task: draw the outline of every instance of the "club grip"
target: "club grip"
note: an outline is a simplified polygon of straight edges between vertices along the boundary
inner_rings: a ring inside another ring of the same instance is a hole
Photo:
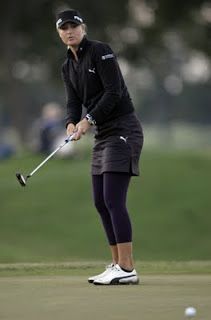
[[[73,139],[75,135],[75,133],[73,133],[73,134],[68,136],[65,140],[66,144],[67,143],[72,140],[73,140]]]

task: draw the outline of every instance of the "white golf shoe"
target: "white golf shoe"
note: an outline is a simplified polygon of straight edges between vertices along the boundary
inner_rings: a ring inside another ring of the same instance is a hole
[[[114,285],[133,284],[138,284],[139,282],[139,278],[135,269],[134,268],[131,272],[127,272],[121,269],[121,267],[117,264],[114,266],[113,266],[109,273],[108,273],[101,277],[99,277],[92,282],[96,285]]]
[[[113,263],[109,264],[107,267],[106,265],[106,270],[103,272],[95,276],[89,277],[88,280],[89,283],[92,283],[99,278],[101,278],[109,274],[112,269],[114,266],[114,264]]]

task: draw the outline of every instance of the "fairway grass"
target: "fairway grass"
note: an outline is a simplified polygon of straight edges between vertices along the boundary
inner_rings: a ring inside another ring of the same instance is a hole
[[[194,306],[197,310],[197,319],[203,320],[210,319],[211,311],[210,303],[211,289],[211,275],[143,275],[141,284],[132,286],[96,286],[88,284],[86,276],[34,276],[12,277],[4,277],[0,278],[0,319],[5,320],[71,320],[93,319],[112,320],[154,320],[180,320],[184,319],[184,311],[187,306]]]
[[[20,187],[14,173],[19,170],[25,174],[43,160],[43,156],[37,157],[29,155],[0,162],[0,175],[1,179],[0,188],[0,263],[40,262],[94,260],[107,261],[110,255],[102,228],[100,220],[92,201],[92,191],[90,175],[90,162],[88,158],[66,160],[62,159],[53,159],[33,177],[25,188]],[[211,219],[211,206],[210,195],[211,185],[210,154],[184,152],[174,153],[151,152],[144,150],[141,162],[141,176],[132,179],[128,197],[128,206],[133,226],[134,256],[136,260],[145,261],[170,261],[211,260],[211,235],[210,231]]]

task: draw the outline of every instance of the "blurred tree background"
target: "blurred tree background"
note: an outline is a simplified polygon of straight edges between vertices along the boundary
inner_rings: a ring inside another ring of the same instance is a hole
[[[210,42],[211,18],[211,4],[206,0],[189,0],[185,1],[169,0],[118,0],[114,1],[78,0],[69,1],[41,0],[9,0],[0,2],[1,22],[0,88],[0,112],[1,126],[10,125],[16,128],[23,138],[27,129],[29,129],[34,118],[39,116],[42,106],[49,101],[56,101],[65,106],[65,94],[60,74],[61,65],[65,58],[66,51],[57,34],[55,26],[55,11],[68,7],[78,9],[85,18],[88,28],[88,34],[90,38],[108,42],[117,53],[120,65],[139,114],[143,122],[150,123],[170,124],[174,121],[207,125],[211,124],[211,98],[210,94],[211,64],[210,60],[211,50]]]

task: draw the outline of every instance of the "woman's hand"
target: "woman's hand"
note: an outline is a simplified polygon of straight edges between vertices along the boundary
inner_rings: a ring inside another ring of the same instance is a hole
[[[69,123],[66,130],[67,136],[69,136],[73,134],[76,130],[76,126],[74,125],[75,124]]]
[[[80,139],[82,135],[84,135],[91,126],[85,117],[84,119],[83,119],[78,123],[76,125],[75,130],[76,128],[75,133],[74,140],[78,140]]]

